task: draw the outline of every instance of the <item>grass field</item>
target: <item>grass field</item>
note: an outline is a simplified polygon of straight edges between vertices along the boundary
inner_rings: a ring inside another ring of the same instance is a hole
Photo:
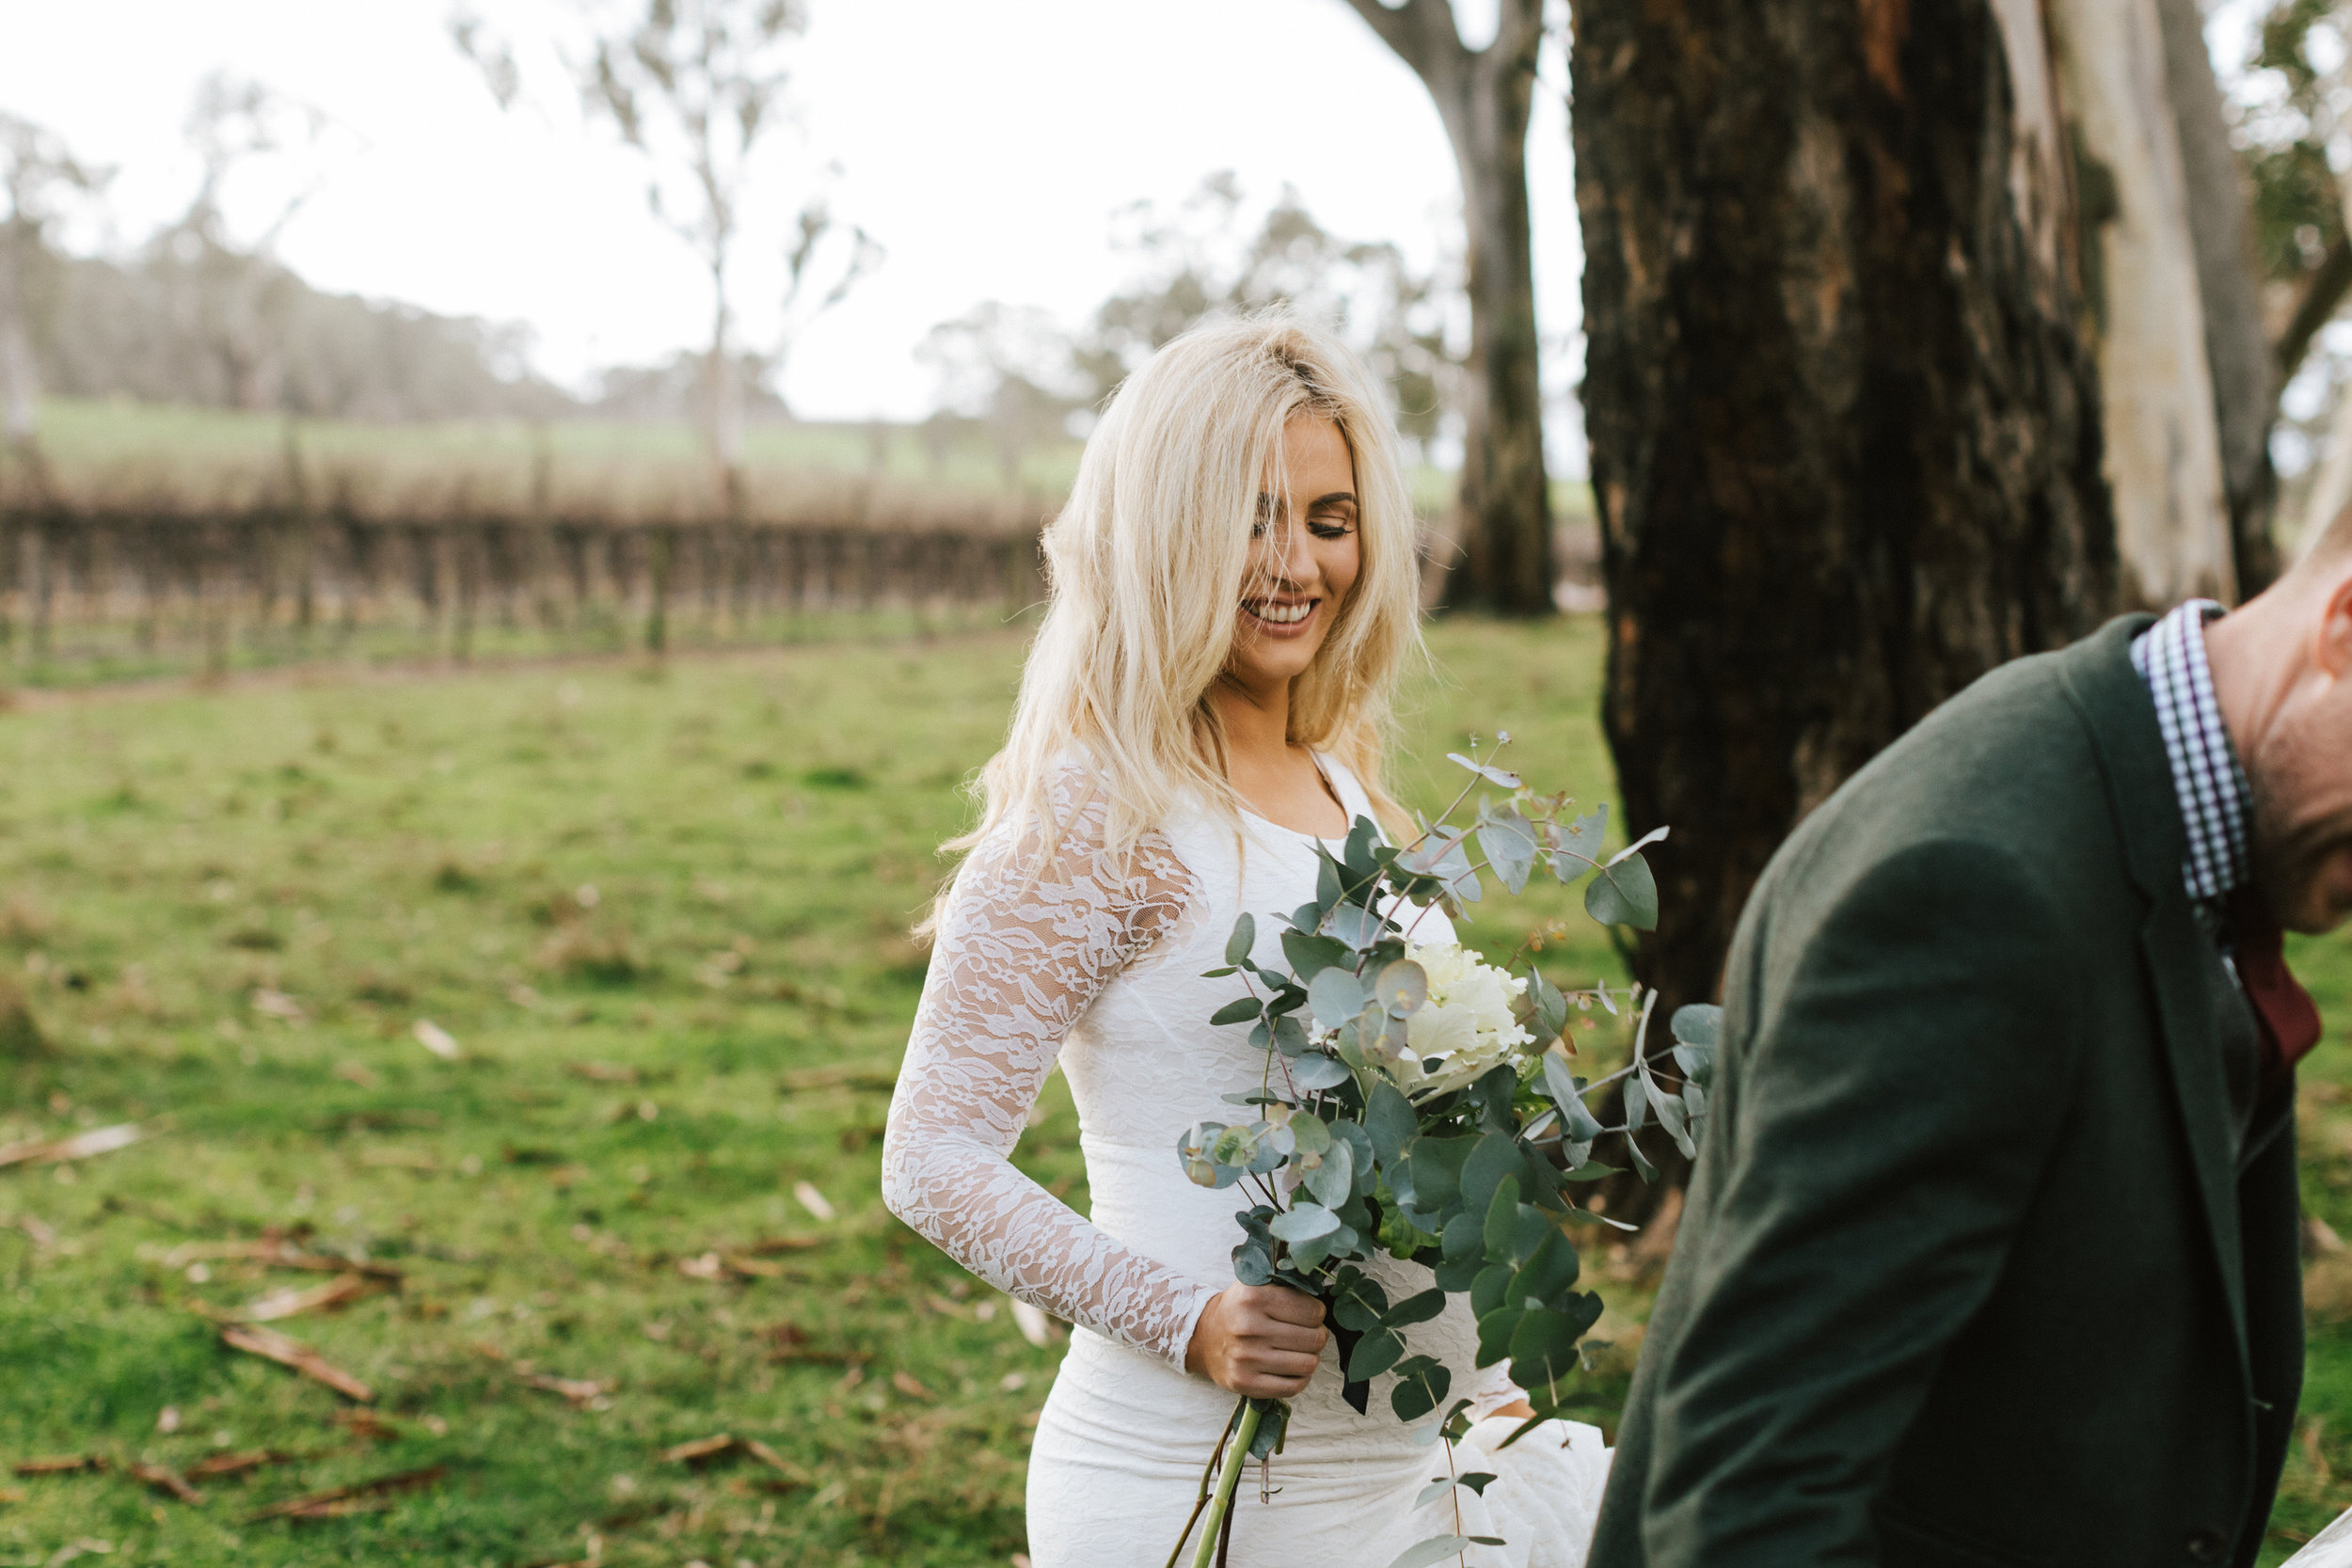
[[[24,986],[48,1048],[0,1057],[0,1145],[138,1123],[142,1141],[89,1159],[0,1168],[0,1460],[100,1454],[109,1469],[0,1480],[0,1564],[127,1563],[802,1563],[1006,1564],[1020,1547],[1025,1443],[1060,1351],[1025,1340],[1002,1301],[887,1216],[875,1191],[880,1127],[924,961],[904,932],[939,874],[930,847],[963,820],[958,784],[999,734],[1020,645],[995,636],[681,659],[656,673],[618,659],[417,680],[297,670],[223,689],[24,698],[0,723],[0,970]],[[1593,725],[1597,633],[1581,620],[1535,631],[1455,622],[1434,639],[1447,678],[1417,696],[1407,793],[1431,801],[1461,729],[1511,728],[1517,763],[1535,783],[1605,800],[1609,771]],[[2301,950],[2335,1031],[2306,1070],[2307,1196],[2315,1214],[2352,1234],[2352,942]],[[2277,1524],[2305,1533],[2351,1497],[2352,1310],[2352,1288],[2314,1326],[2312,1398]],[[213,1318],[340,1276],[271,1266],[272,1244],[367,1262],[370,1294],[271,1323],[371,1387],[367,1404],[224,1343]],[[1016,1159],[1075,1204],[1086,1201],[1073,1112],[1057,1078]],[[1629,1259],[1596,1257],[1613,1341],[1587,1409],[1613,1410],[1645,1297]],[[181,1501],[126,1469],[140,1463],[188,1475],[221,1455],[266,1457]],[[1558,892],[1484,917],[1476,940],[1503,950],[1568,905]],[[1553,952],[1563,977],[1613,971],[1606,943],[1580,918]],[[318,1503],[318,1519],[256,1518],[276,1503],[421,1472],[415,1487]],[[695,1469],[663,1450],[722,1433],[765,1444],[775,1463],[737,1449]]]

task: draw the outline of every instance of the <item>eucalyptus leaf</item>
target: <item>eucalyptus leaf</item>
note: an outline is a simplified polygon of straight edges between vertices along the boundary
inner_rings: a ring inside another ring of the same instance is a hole
[[[1458,752],[1447,752],[1446,758],[1503,788],[1515,790],[1523,787],[1523,780],[1514,772],[1478,762]]]
[[[1487,816],[1477,830],[1477,838],[1490,866],[1514,895],[1523,891],[1537,854],[1537,842],[1534,827],[1515,809],[1505,808]]]
[[[1294,1058],[1290,1068],[1293,1081],[1302,1089],[1312,1090],[1329,1088],[1349,1080],[1353,1075],[1344,1064],[1329,1056],[1311,1052]]]
[[[1211,1017],[1210,1024],[1219,1026],[1228,1025],[1260,1018],[1263,1011],[1263,1001],[1255,997],[1244,997],[1232,1002],[1217,1009]]]
[[[1637,854],[1603,868],[1587,886],[1584,902],[1588,914],[1602,925],[1626,925],[1639,930],[1655,930],[1659,917],[1659,902],[1655,878],[1645,861]]]
[[[1251,954],[1255,942],[1255,925],[1253,916],[1246,911],[1238,915],[1225,948],[1225,960],[1230,965],[1239,965]]]
[[[1447,1292],[1435,1288],[1419,1292],[1394,1305],[1382,1318],[1380,1325],[1392,1329],[1401,1329],[1437,1318],[1444,1309]]]
[[[1276,1217],[1269,1227],[1273,1234],[1285,1242],[1295,1243],[1308,1242],[1330,1234],[1340,1228],[1342,1222],[1330,1209],[1315,1204],[1302,1204]]]
[[[1423,1135],[1414,1141],[1408,1157],[1417,1209],[1425,1212],[1440,1212],[1454,1204],[1460,1195],[1463,1168],[1478,1140],[1468,1137],[1445,1137]]]
[[[1597,863],[1606,831],[1608,809],[1605,803],[1593,812],[1567,824],[1563,831],[1554,850],[1552,860],[1555,876],[1564,883],[1571,882]]]
[[[1387,1329],[1374,1328],[1364,1334],[1348,1361],[1344,1374],[1349,1382],[1364,1382],[1393,1367],[1402,1357],[1406,1347],[1402,1337]]]
[[[1391,1392],[1391,1406],[1398,1418],[1406,1422],[1417,1420],[1435,1410],[1442,1403],[1451,1387],[1451,1372],[1442,1363],[1428,1355],[1415,1355],[1395,1368],[1398,1382]]]
[[[1274,1047],[1287,1057],[1297,1057],[1307,1051],[1309,1042],[1305,1029],[1295,1017],[1284,1014],[1273,1019],[1271,1035]]]
[[[1386,1568],[1427,1568],[1447,1559],[1459,1556],[1471,1545],[1480,1544],[1477,1538],[1449,1534],[1422,1541],[1408,1548],[1388,1564]]]
[[[1512,1202],[1517,1203],[1521,1188],[1522,1159],[1516,1140],[1508,1133],[1489,1132],[1479,1139],[1465,1160],[1460,1181],[1461,1199],[1471,1212],[1484,1213],[1498,1196],[1499,1184],[1507,1180],[1512,1185]]]
[[[1399,959],[1383,967],[1375,979],[1375,997],[1391,1018],[1408,1017],[1427,1002],[1429,984],[1425,970],[1418,963],[1408,959]]]
[[[1330,910],[1323,924],[1323,930],[1351,949],[1359,951],[1372,946],[1380,941],[1386,929],[1386,922],[1378,912],[1354,904],[1342,904]]]
[[[1343,968],[1328,968],[1314,975],[1309,987],[1309,1007],[1318,1023],[1327,1028],[1336,1028],[1353,1019],[1363,1010],[1367,998],[1366,988],[1357,975]]]
[[[1710,1048],[1719,1044],[1723,1009],[1719,1006],[1708,1004],[1691,1004],[1677,1008],[1670,1020],[1670,1030],[1675,1040],[1685,1046]]]
[[[1316,888],[1316,899],[1327,912],[1340,904],[1343,899],[1342,870],[1327,849],[1318,843],[1316,851],[1318,863]]]
[[[1381,1167],[1398,1164],[1406,1147],[1417,1133],[1417,1122],[1411,1105],[1394,1086],[1382,1081],[1375,1084],[1367,1097],[1363,1126]]]
[[[1354,968],[1355,956],[1347,946],[1332,938],[1297,930],[1285,930],[1281,936],[1281,945],[1286,959],[1303,982],[1310,982],[1322,970],[1336,966]]]
[[[1297,1113],[1293,1115],[1288,1124],[1295,1152],[1301,1156],[1316,1156],[1327,1150],[1333,1145],[1329,1125],[1312,1114]]]
[[[1354,1182],[1353,1151],[1351,1146],[1343,1142],[1334,1142],[1322,1152],[1319,1164],[1307,1173],[1305,1184],[1307,1189],[1318,1201],[1334,1210],[1346,1203],[1352,1195]]]
[[[1647,1118],[1648,1095],[1646,1075],[1638,1071],[1624,1082],[1623,1100],[1629,1141],[1645,1126]]]

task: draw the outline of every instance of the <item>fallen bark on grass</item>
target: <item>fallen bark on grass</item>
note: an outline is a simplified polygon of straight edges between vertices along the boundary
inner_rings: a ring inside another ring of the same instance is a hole
[[[167,1494],[184,1503],[200,1504],[203,1497],[185,1478],[166,1466],[140,1462],[133,1462],[126,1465],[127,1473],[157,1492]]]
[[[325,1283],[303,1290],[285,1288],[268,1292],[248,1305],[242,1315],[246,1321],[257,1323],[278,1321],[313,1311],[337,1309],[384,1288],[381,1279],[348,1271]]]
[[[221,1325],[221,1339],[231,1348],[278,1363],[361,1403],[373,1402],[375,1394],[366,1383],[328,1362],[313,1349],[277,1331],[234,1321]]]
[[[108,1467],[108,1459],[100,1453],[76,1455],[40,1457],[20,1462],[12,1467],[13,1475],[24,1478],[73,1473],[86,1470],[102,1471]]]
[[[138,1142],[143,1135],[141,1128],[135,1123],[95,1129],[65,1138],[30,1140],[0,1146],[0,1168],[24,1164],[47,1164],[74,1161],[118,1150]]]
[[[389,1509],[393,1495],[430,1486],[447,1475],[446,1465],[438,1465],[327,1489],[279,1502],[246,1517],[246,1524],[278,1518],[308,1520],[335,1518]]]

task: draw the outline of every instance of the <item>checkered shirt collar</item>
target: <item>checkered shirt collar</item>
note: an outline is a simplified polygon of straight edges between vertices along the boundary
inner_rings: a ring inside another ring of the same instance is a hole
[[[2225,613],[2220,604],[2201,599],[2182,604],[2131,643],[2131,660],[2150,688],[2186,829],[2188,850],[2183,867],[2191,897],[2219,899],[2249,879],[2249,786],[2226,732],[2214,690],[2203,633],[2203,623]]]

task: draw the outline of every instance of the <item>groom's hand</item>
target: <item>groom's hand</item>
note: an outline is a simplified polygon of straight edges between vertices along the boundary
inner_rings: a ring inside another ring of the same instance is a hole
[[[1285,1287],[1235,1285],[1216,1295],[1202,1311],[1186,1351],[1185,1368],[1237,1394],[1257,1398],[1291,1398],[1305,1390],[1329,1335],[1323,1325],[1325,1306],[1313,1297]]]

